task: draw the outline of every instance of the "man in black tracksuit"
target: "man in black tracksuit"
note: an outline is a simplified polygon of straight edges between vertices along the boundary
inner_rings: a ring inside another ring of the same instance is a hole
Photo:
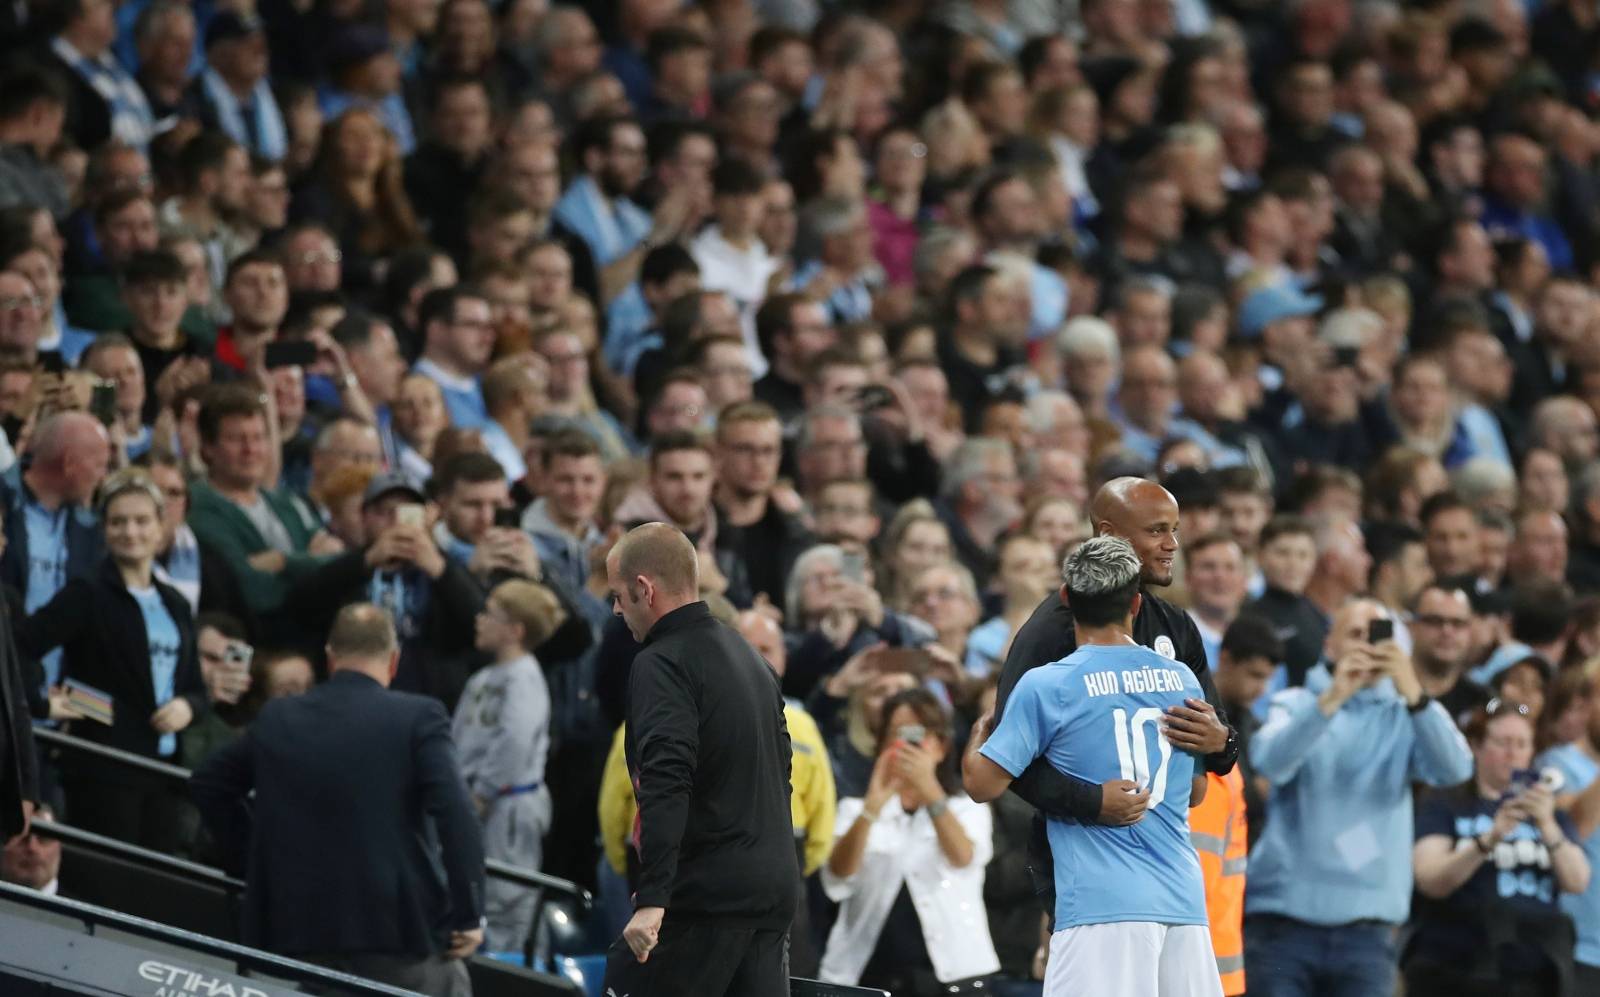
[[[656,522],[633,530],[610,552],[606,569],[619,614],[643,646],[633,664],[628,690],[626,756],[638,803],[635,837],[640,863],[634,915],[608,956],[606,991],[641,997],[787,994],[788,934],[801,884],[790,815],[790,747],[778,677],[737,632],[713,619],[698,595],[697,556],[691,543],[676,529]]]
[[[1095,533],[1121,536],[1132,543],[1142,562],[1142,607],[1134,620],[1133,637],[1138,643],[1190,666],[1205,692],[1205,700],[1170,709],[1164,730],[1173,746],[1200,755],[1207,771],[1224,774],[1232,768],[1238,756],[1237,734],[1228,726],[1212,681],[1199,632],[1186,613],[1152,594],[1149,587],[1171,584],[1173,559],[1178,549],[1179,508],[1175,499],[1160,485],[1144,479],[1124,477],[1105,483],[1090,504]],[[1096,786],[1064,774],[1040,758],[1009,787],[1039,811],[1029,852],[1037,890],[1046,900],[1046,910],[1054,910],[1053,864],[1045,832],[1045,817],[1127,826],[1142,818],[1150,793],[1122,780]],[[993,721],[997,724],[1012,690],[1027,670],[1061,660],[1077,648],[1072,614],[1061,593],[1049,594],[1016,634],[1001,672]]]

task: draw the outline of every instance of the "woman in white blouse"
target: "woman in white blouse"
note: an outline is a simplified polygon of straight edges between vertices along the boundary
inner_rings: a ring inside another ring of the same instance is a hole
[[[951,756],[950,718],[943,705],[931,692],[917,687],[886,700],[877,760],[864,798],[846,798],[839,801],[835,849],[821,873],[826,893],[842,905],[826,946],[819,974],[823,981],[888,989],[899,997],[965,993],[951,987],[971,983],[998,972],[1000,966],[991,940],[983,898],[984,873],[992,853],[991,812],[962,794]]]

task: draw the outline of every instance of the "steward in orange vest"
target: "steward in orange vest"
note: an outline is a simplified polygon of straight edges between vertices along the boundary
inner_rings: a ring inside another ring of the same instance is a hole
[[[1199,856],[1203,875],[1211,937],[1224,995],[1232,997],[1246,993],[1242,935],[1248,846],[1243,777],[1236,765],[1225,777],[1209,773],[1207,791],[1202,803],[1189,811],[1192,842]]]

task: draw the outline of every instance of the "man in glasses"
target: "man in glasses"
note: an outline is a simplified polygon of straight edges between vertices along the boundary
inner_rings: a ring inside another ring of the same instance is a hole
[[[1472,610],[1467,593],[1459,588],[1434,583],[1422,590],[1417,600],[1410,628],[1413,640],[1413,660],[1421,687],[1426,694],[1441,703],[1452,717],[1461,718],[1490,699],[1488,690],[1463,674],[1471,648]]]

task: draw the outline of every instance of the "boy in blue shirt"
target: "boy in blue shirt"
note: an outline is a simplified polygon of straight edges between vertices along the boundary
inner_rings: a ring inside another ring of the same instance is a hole
[[[993,733],[976,728],[962,766],[970,798],[984,803],[998,798],[1035,758],[1045,756],[1059,771],[1097,784],[1125,778],[1151,794],[1145,816],[1131,827],[1111,827],[1050,819],[1047,829],[1055,866],[1056,905],[1044,997],[1102,991],[1129,997],[1222,997],[1208,929],[1202,875],[1189,835],[1188,808],[1203,798],[1207,777],[1193,756],[1171,746],[1162,727],[1166,710],[1204,696],[1192,670],[1134,642],[1131,623],[1139,608],[1140,561],[1125,539],[1102,535],[1084,543],[1067,560],[1063,574],[1077,630],[1078,649],[1063,660],[1023,675]]]

